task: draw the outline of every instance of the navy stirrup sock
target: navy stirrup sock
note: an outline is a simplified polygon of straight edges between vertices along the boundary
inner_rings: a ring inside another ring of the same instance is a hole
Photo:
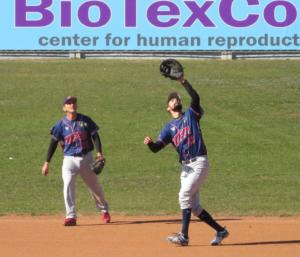
[[[213,228],[218,232],[223,231],[224,229],[223,227],[218,224],[206,210],[203,210],[199,216],[197,217],[199,218],[207,224]]]
[[[182,231],[181,231],[185,238],[188,239],[189,223],[190,223],[191,215],[191,209],[183,209],[182,212]]]

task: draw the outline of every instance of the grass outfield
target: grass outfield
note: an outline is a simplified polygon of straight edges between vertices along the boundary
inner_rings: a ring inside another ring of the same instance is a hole
[[[0,68],[0,207],[0,214],[23,213],[35,215],[64,212],[61,172],[62,154],[58,150],[51,163],[50,175],[46,178],[41,175],[41,169],[49,143],[49,130],[54,123],[62,117],[61,106],[63,97],[70,94],[78,96],[79,111],[92,117],[101,127],[101,137],[108,164],[101,177],[105,191],[113,212],[129,214],[171,214],[178,213],[177,195],[179,187],[179,166],[176,153],[170,146],[158,154],[152,154],[143,144],[144,136],[149,135],[156,138],[161,128],[170,118],[164,109],[166,97],[170,91],[178,90],[183,98],[184,107],[188,105],[189,99],[180,85],[161,77],[158,71],[160,60],[67,60],[63,61],[0,61]],[[212,61],[182,60],[186,70],[186,76],[200,95],[206,113],[202,121],[202,129],[209,153],[211,168],[209,178],[202,191],[202,204],[214,214],[229,215],[294,215],[300,213],[300,61]],[[77,201],[79,213],[94,213],[94,206],[81,179],[78,179]]]

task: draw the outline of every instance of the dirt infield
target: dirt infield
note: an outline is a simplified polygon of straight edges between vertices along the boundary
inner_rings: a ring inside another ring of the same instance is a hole
[[[78,227],[62,227],[62,217],[58,216],[40,217],[16,216],[2,216],[0,220],[0,257],[109,257],[173,257],[182,256],[187,257],[191,256],[216,257],[254,257],[258,256],[271,257],[300,257],[300,217],[268,218],[239,217],[235,218],[219,218],[220,223],[226,225],[231,235],[223,241],[223,245],[214,247],[209,245],[214,236],[214,232],[204,223],[193,220],[190,227],[190,247],[180,247],[169,244],[164,238],[180,229],[180,222],[177,217],[164,216],[152,217],[112,216],[112,224],[103,224],[98,216],[83,216],[78,218]]]

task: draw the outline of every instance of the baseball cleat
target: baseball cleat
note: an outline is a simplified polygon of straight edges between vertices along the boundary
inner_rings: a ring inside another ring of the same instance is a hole
[[[186,238],[185,237],[181,232],[177,234],[176,234],[173,236],[171,236],[167,237],[167,240],[172,243],[178,245],[183,246],[187,246],[189,244],[189,240],[190,239]]]
[[[215,239],[211,241],[211,245],[214,246],[220,245],[223,240],[224,239],[229,236],[229,233],[225,227],[224,230],[217,232],[216,235]]]
[[[107,212],[105,212],[104,214],[103,212],[102,219],[104,223],[110,223],[111,219],[110,214]]]
[[[64,222],[64,226],[76,226],[76,218],[65,218]]]

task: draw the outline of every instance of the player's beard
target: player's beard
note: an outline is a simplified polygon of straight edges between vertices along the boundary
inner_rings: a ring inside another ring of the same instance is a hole
[[[173,111],[177,112],[181,112],[182,110],[182,105],[180,104],[178,104],[174,106]]]

